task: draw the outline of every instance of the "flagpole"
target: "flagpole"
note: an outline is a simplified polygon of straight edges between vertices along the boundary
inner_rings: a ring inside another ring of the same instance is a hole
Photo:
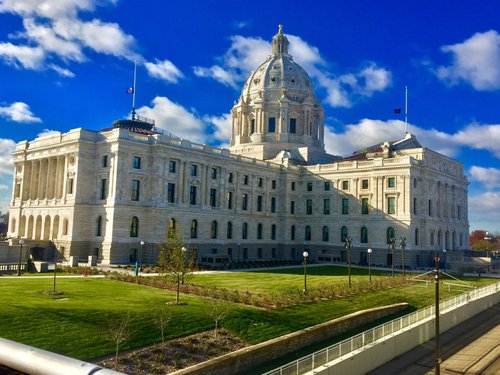
[[[132,120],[136,119],[135,118],[136,113],[135,110],[135,106],[136,88],[136,61],[134,61],[134,73],[133,84],[133,88],[132,107]]]
[[[405,134],[408,134],[408,115],[407,117],[408,111],[408,89],[406,85],[405,87]],[[135,94],[135,89],[134,92]]]

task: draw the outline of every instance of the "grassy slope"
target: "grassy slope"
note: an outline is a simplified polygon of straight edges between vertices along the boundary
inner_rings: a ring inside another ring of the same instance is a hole
[[[174,298],[172,293],[143,286],[104,279],[58,279],[58,289],[64,292],[64,298],[41,295],[42,290],[52,290],[52,279],[0,279],[0,336],[81,359],[87,359],[112,353],[113,345],[106,340],[104,332],[109,322],[115,320],[123,313],[130,312],[137,317],[133,323],[134,333],[123,348],[131,348],[145,345],[159,341],[159,331],[151,324],[151,308]],[[434,291],[432,287],[426,288],[419,285],[367,293],[338,300],[315,303],[268,311],[247,307],[233,305],[231,315],[221,323],[248,343],[256,343],[362,309],[399,302],[409,302],[415,309],[433,303]],[[281,285],[302,287],[303,277],[300,269],[293,271],[218,274],[198,276],[193,279],[193,283],[214,283],[222,286],[262,292],[277,289]],[[188,304],[171,307],[174,318],[167,331],[167,338],[178,337],[210,328],[213,322],[206,316],[206,302],[203,298],[182,296],[180,300]],[[310,268],[311,273],[333,273],[332,275],[308,279],[312,283],[334,282],[340,278],[345,281],[345,276],[334,275],[343,269],[326,270]],[[461,292],[455,288],[449,293],[443,289],[442,298]]]

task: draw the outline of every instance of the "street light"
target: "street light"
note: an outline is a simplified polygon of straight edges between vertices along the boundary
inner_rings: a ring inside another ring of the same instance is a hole
[[[21,267],[22,251],[23,245],[25,242],[26,241],[22,240],[23,239],[19,240],[20,249],[19,258],[18,267],[17,276],[20,276],[21,274]]]
[[[184,276],[185,272],[186,258],[187,249],[184,245],[181,250],[182,250],[183,254],[183,261],[182,278],[181,282],[184,286]]]
[[[488,231],[486,231],[485,234],[484,240],[489,241],[493,240],[492,239]],[[489,250],[488,252],[489,245],[488,247],[487,245],[486,250],[487,257],[489,257]]]
[[[352,237],[348,236],[345,239],[345,249],[347,250],[348,264],[348,281],[350,287],[351,285],[351,257],[352,241]]]
[[[303,260],[304,268],[304,286],[303,293],[306,294],[307,294],[307,259],[309,255],[310,254],[306,251],[303,252],[304,262]]]
[[[389,249],[391,252],[391,263],[392,273],[392,277],[394,277],[394,252],[396,243],[396,239],[393,237],[389,239]]]
[[[447,251],[446,248],[443,248],[442,253],[443,251],[443,267],[445,273],[446,271],[446,255]]]
[[[406,246],[406,239],[405,237],[401,237],[400,240],[400,245],[402,253],[402,266],[403,276],[405,272],[405,257],[404,253]]]
[[[440,350],[440,329],[439,314],[440,316],[439,309],[439,278],[440,270],[439,272],[440,264],[439,250],[437,248],[435,259],[435,319],[435,375],[440,375],[440,365],[441,361]]]
[[[139,266],[139,270],[142,270],[142,262],[143,252],[143,248],[145,244],[145,241],[141,240],[140,244],[141,246],[140,251]]]
[[[368,265],[369,275],[369,279],[370,283],[372,282],[371,275],[371,255],[373,250],[370,247],[367,251],[368,255]]]

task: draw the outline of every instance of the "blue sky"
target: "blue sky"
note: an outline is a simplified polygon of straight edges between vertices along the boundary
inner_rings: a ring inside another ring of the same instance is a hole
[[[472,228],[500,232],[500,4],[497,0],[423,1],[342,1],[316,2],[295,1],[249,2],[245,1],[33,0],[0,0],[0,210],[6,211],[11,194],[12,176],[11,153],[16,142],[53,132],[63,132],[79,127],[96,130],[109,127],[112,121],[128,115],[132,97],[124,92],[133,81],[133,61],[137,62],[137,107],[140,114],[156,119],[158,126],[193,141],[226,147],[230,135],[229,112],[247,76],[270,52],[270,41],[281,23],[290,42],[290,53],[310,74],[325,110],[327,151],[346,156],[356,149],[382,141],[399,139],[404,133],[404,116],[393,114],[393,108],[404,107],[404,86],[408,86],[410,130],[425,146],[462,161],[469,180],[469,219]]]

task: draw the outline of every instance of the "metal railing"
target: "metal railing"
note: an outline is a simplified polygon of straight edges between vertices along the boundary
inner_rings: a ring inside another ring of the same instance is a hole
[[[18,263],[8,263],[6,264],[0,264],[0,273],[12,273],[15,271],[17,272],[19,265],[18,267]],[[24,272],[26,268],[26,264],[22,262],[21,267],[21,271],[23,271]]]
[[[403,331],[411,327],[433,319],[435,312],[435,306],[433,305],[416,311],[378,326],[335,344],[268,372],[263,375],[298,375],[306,373],[320,366],[361,349],[379,340],[382,340],[392,335]],[[440,316],[444,313],[464,305],[470,302],[495,293],[500,290],[500,282],[454,296],[440,302]]]

